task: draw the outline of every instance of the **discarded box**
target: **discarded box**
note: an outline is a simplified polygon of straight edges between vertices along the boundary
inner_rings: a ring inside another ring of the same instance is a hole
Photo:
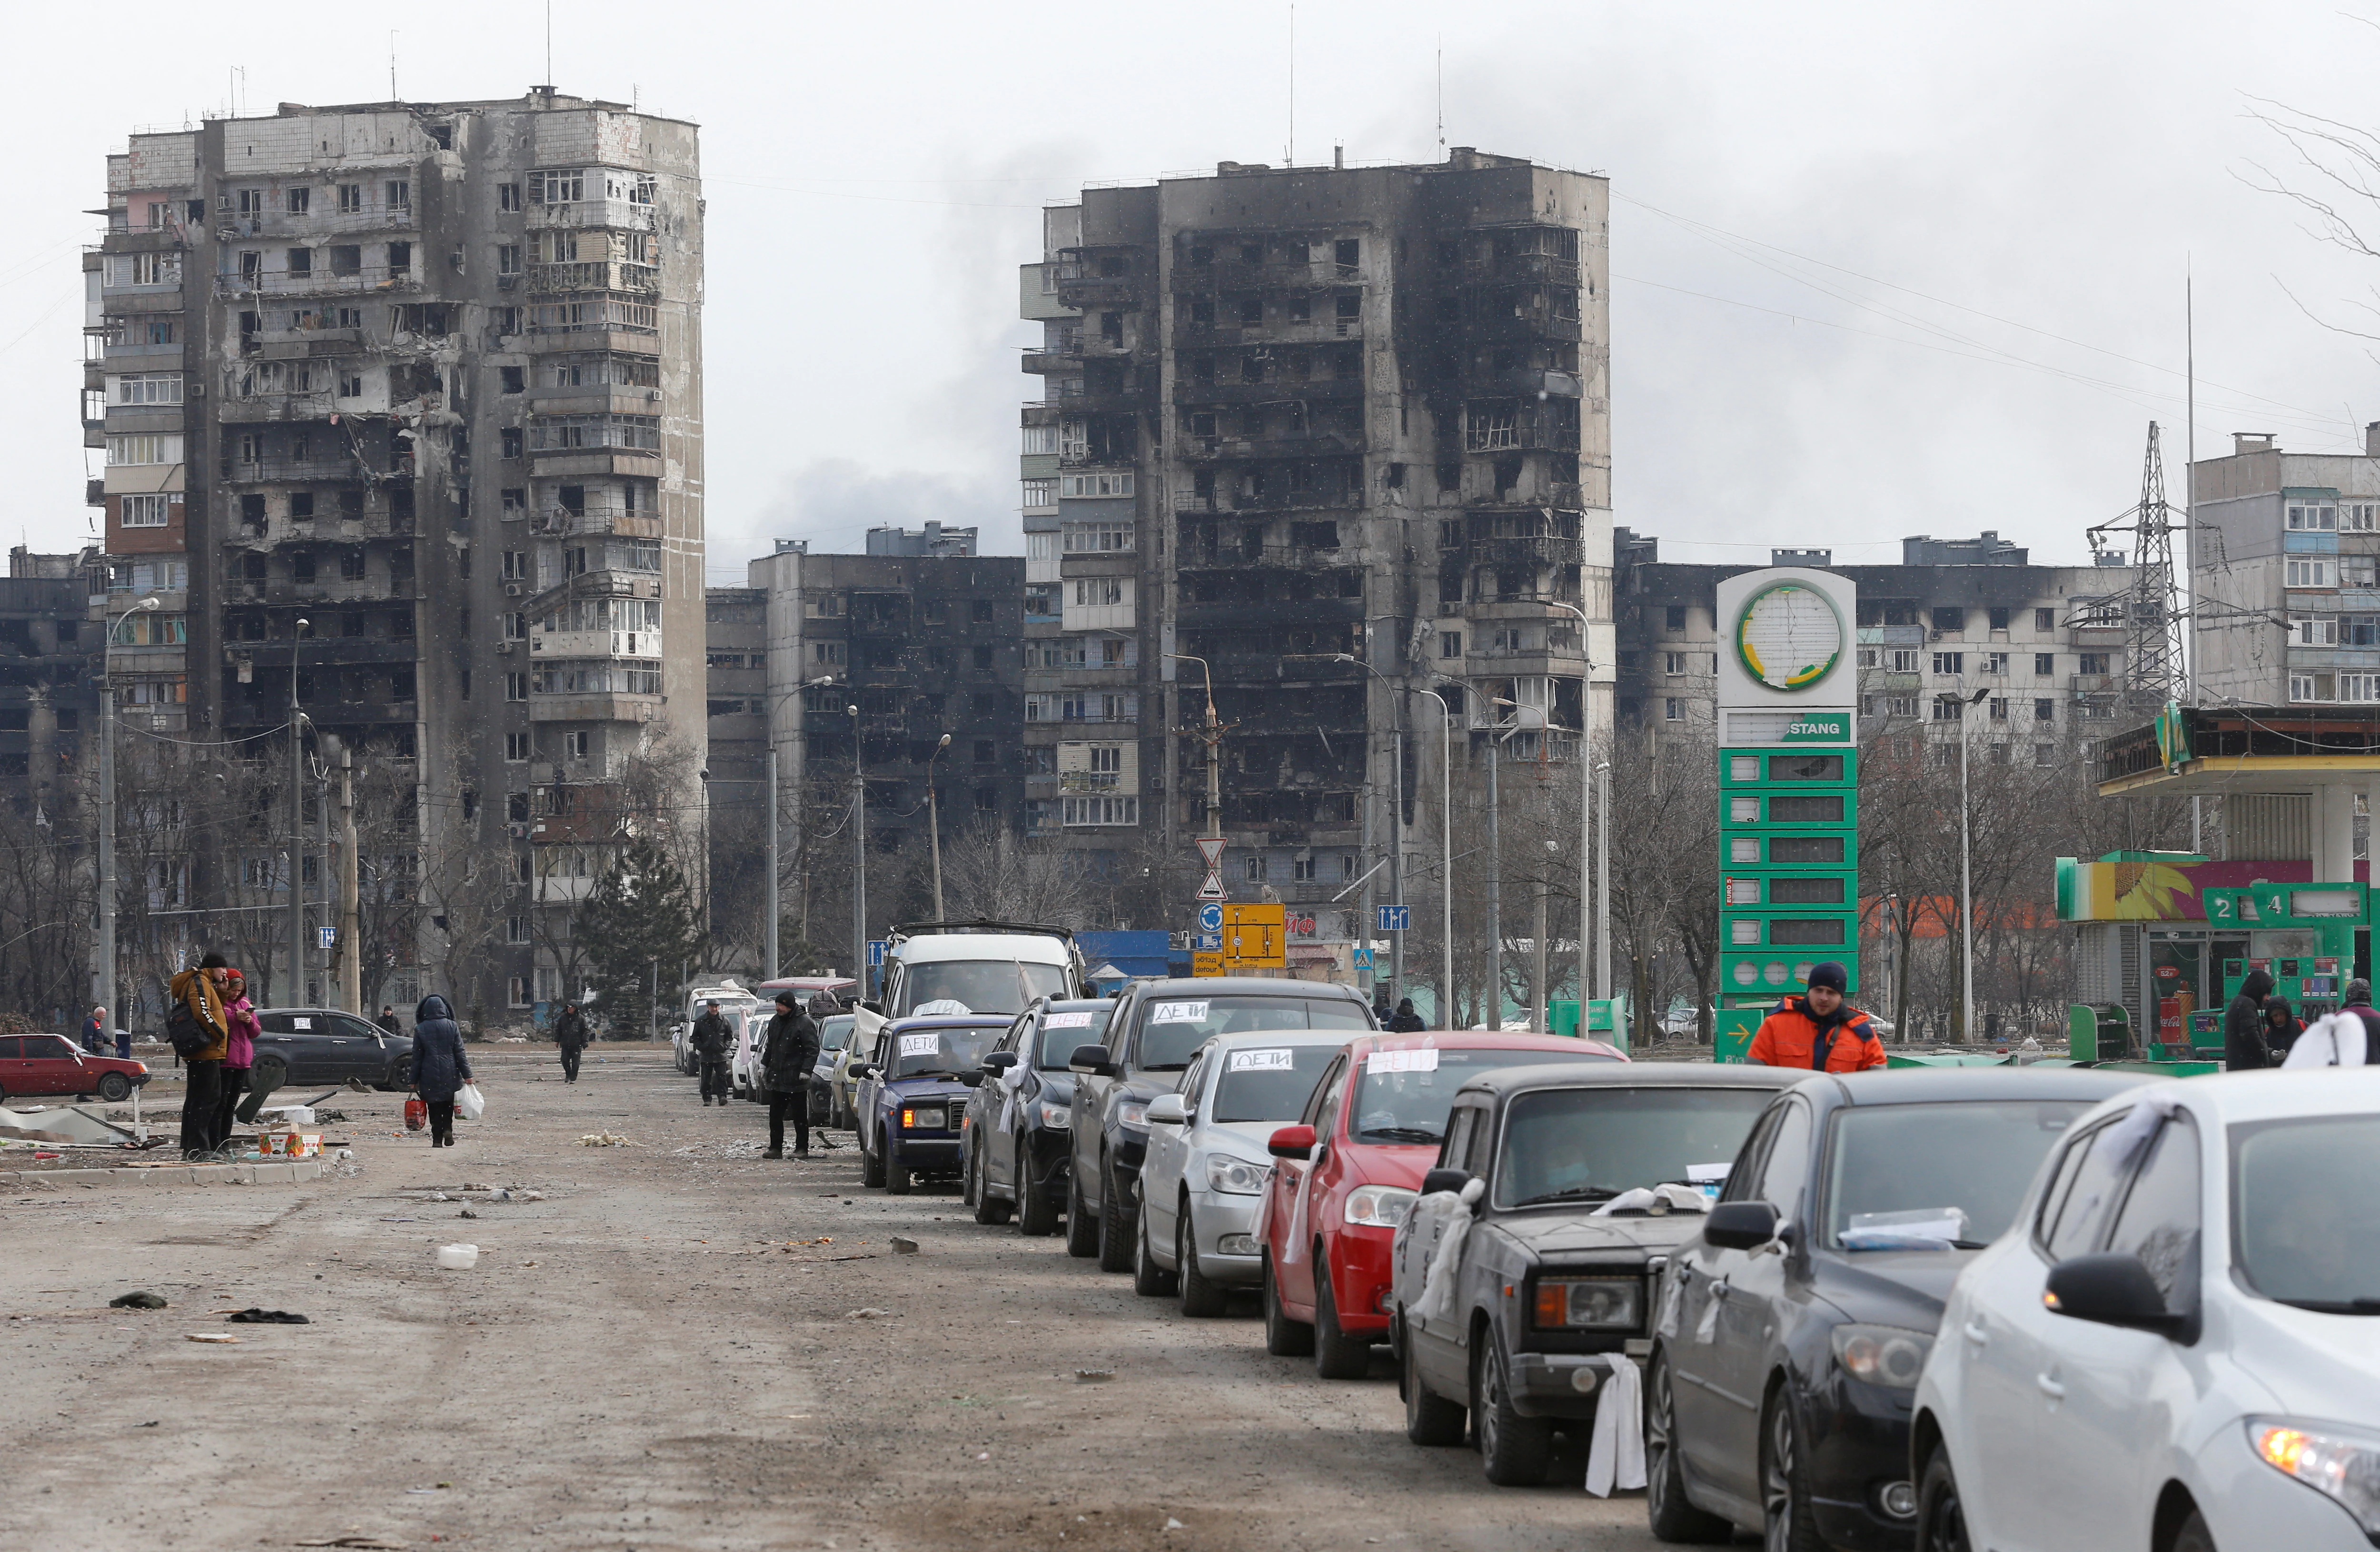
[[[267,1133],[260,1137],[260,1151],[269,1156],[280,1158],[305,1158],[317,1157],[322,1153],[322,1137],[321,1133],[294,1132]]]

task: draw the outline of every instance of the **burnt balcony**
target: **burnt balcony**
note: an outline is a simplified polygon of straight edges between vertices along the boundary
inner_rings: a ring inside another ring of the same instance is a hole
[[[212,276],[213,295],[222,299],[316,296],[355,297],[411,294],[422,289],[418,271],[415,266],[393,267],[382,265],[338,271],[326,267],[302,272],[273,270],[244,273],[219,273]]]
[[[1582,539],[1549,536],[1475,538],[1467,546],[1471,564],[1504,567],[1537,567],[1584,564],[1585,544]]]
[[[300,393],[227,394],[218,400],[218,417],[225,424],[248,424],[272,422],[327,421],[337,410],[337,402],[327,385],[322,390]],[[322,375],[328,377],[330,369],[324,369]]]
[[[528,265],[527,272],[528,290],[534,295],[584,292],[607,292],[657,294],[662,288],[658,266],[613,261],[597,260]]]
[[[1175,491],[1172,500],[1176,515],[1201,515],[1266,514],[1293,511],[1333,511],[1353,512],[1364,504],[1360,491],[1342,487],[1298,491],[1281,491],[1257,493],[1219,491],[1204,495],[1192,491]]]
[[[1365,384],[1359,377],[1295,379],[1273,378],[1253,382],[1220,379],[1176,380],[1173,399],[1179,407],[1303,402],[1306,403],[1360,401],[1364,395]]]
[[[1585,283],[1580,262],[1540,253],[1515,253],[1487,257],[1475,257],[1464,261],[1461,282],[1465,285],[1545,285],[1576,289]]]
[[[1278,432],[1260,437],[1182,437],[1178,443],[1178,455],[1184,462],[1230,462],[1350,456],[1361,454],[1366,444],[1362,433],[1310,427],[1299,432]]]

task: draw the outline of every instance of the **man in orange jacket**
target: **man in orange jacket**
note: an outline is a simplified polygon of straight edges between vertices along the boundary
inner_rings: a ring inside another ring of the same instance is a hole
[[[1752,1063],[1840,1073],[1887,1066],[1887,1057],[1864,1013],[1843,1001],[1848,974],[1840,962],[1823,962],[1811,968],[1804,996],[1785,1000],[1763,1021],[1749,1048],[1746,1060]]]

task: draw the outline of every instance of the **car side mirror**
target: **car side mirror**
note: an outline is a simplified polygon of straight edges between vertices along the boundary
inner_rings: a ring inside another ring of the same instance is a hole
[[[880,1001],[874,1000],[863,1000],[856,1005],[878,1015],[882,1015],[883,1010]]]
[[[1181,1125],[1187,1122],[1190,1114],[1183,1096],[1178,1093],[1160,1095],[1150,1101],[1146,1111],[1145,1120],[1148,1124]]]
[[[988,1054],[981,1064],[986,1073],[1002,1073],[1017,1065],[1018,1056],[1014,1051],[996,1051]]]
[[[1470,1172],[1459,1168],[1442,1167],[1429,1170],[1422,1181],[1421,1191],[1424,1195],[1440,1192],[1458,1194],[1474,1179]]]
[[[2185,1318],[2169,1311],[2164,1296],[2144,1264],[2133,1254],[2113,1252],[2071,1257],[2054,1266],[2049,1271],[2043,1303],[2052,1312],[2082,1320],[2172,1334],[2182,1327]]]
[[[1775,1206],[1767,1202],[1740,1201],[1718,1204],[1711,1208],[1705,1220],[1702,1231],[1705,1242],[1718,1248],[1751,1250],[1768,1243],[1778,1238],[1779,1214]]]
[[[979,1086],[985,1080],[988,1074],[980,1069],[975,1069],[956,1073],[956,1081],[965,1086],[972,1088]]]
[[[1273,1133],[1268,1142],[1268,1151],[1274,1157],[1288,1159],[1305,1160],[1310,1158],[1317,1141],[1316,1130],[1310,1125],[1298,1124],[1280,1128]]]
[[[855,1078],[864,1078],[871,1075],[873,1070],[868,1062],[854,1062],[847,1070],[849,1075]]]
[[[1069,1070],[1075,1073],[1088,1075],[1112,1076],[1121,1071],[1104,1046],[1087,1044],[1076,1048],[1069,1058]]]

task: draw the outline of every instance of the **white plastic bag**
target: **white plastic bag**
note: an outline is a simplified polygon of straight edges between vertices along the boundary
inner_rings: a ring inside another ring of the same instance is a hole
[[[457,1114],[464,1120],[478,1121],[484,1113],[484,1097],[474,1084],[467,1083],[458,1091],[455,1103]]]

